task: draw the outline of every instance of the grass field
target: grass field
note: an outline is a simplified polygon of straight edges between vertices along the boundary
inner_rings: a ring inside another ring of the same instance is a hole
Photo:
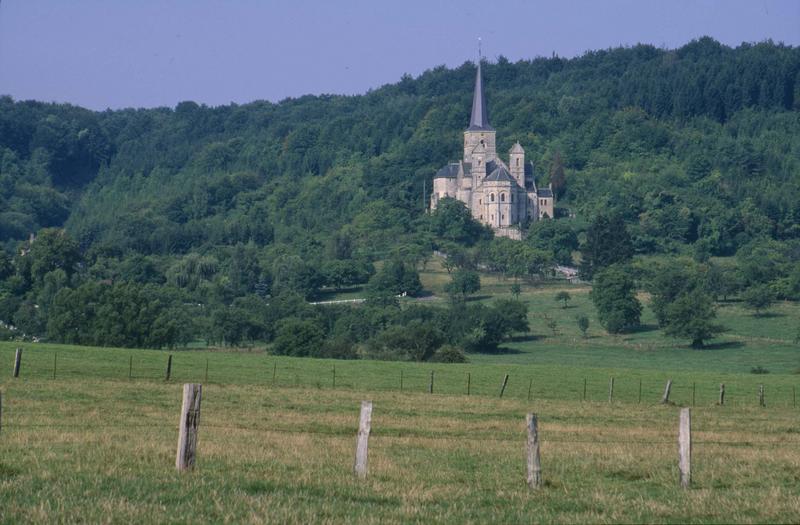
[[[0,382],[4,411],[0,436],[0,521],[7,523],[54,521],[121,522],[498,522],[795,522],[800,510],[800,422],[793,395],[799,376],[787,374],[756,375],[535,365],[491,364],[437,365],[360,361],[349,362],[271,357],[262,353],[194,351],[174,352],[172,381],[163,381],[167,352],[25,344],[20,379],[11,379],[14,345],[0,345]],[[181,382],[204,382],[197,471],[182,476],[173,471]],[[694,486],[686,492],[677,488],[676,445],[677,407],[657,404],[666,377],[675,379],[672,400],[690,406],[694,389]],[[545,488],[531,494],[524,483],[524,414],[530,410],[539,413]],[[359,401],[370,398],[375,403],[369,479],[358,483],[351,474]],[[726,382],[728,403],[716,407],[717,383]],[[757,407],[757,384],[766,384],[767,408]],[[615,376],[615,402],[608,403],[608,377]],[[497,398],[503,374],[511,375],[504,398]],[[431,370],[435,371],[434,395],[427,393]],[[587,381],[587,401],[581,402],[584,377]],[[638,380],[642,380],[643,402],[638,403]],[[466,374],[470,374],[470,396],[466,396]],[[128,376],[133,355],[133,379]]]
[[[702,352],[663,336],[646,308],[643,330],[615,338],[599,329],[585,285],[524,286],[521,298],[529,304],[532,333],[504,345],[504,354],[470,355],[470,363],[457,365],[367,361],[339,361],[269,356],[260,348],[236,351],[193,350],[165,351],[77,347],[64,345],[0,343],[0,391],[4,397],[0,438],[0,522],[196,523],[416,522],[469,523],[570,522],[606,523],[629,522],[796,522],[800,512],[800,421],[796,398],[800,384],[800,348],[793,342],[800,306],[779,303],[767,316],[755,317],[735,302],[721,305],[718,316],[730,330]],[[204,384],[197,470],[180,475],[173,469],[182,382]],[[524,483],[524,415],[532,410],[539,415],[545,488],[532,493]],[[682,491],[677,482],[677,406],[693,406],[693,487]],[[374,401],[369,478],[359,483],[351,473],[360,400]],[[481,302],[507,293],[511,282],[484,275]],[[422,276],[426,288],[439,295],[448,275],[434,262]],[[588,339],[581,338],[573,318],[581,312],[593,319]],[[21,377],[12,379],[14,351],[23,347]],[[553,299],[560,288],[573,296],[566,310]],[[673,380],[670,406],[659,403],[667,379]],[[717,406],[720,382],[726,384],[726,405]],[[558,322],[556,335],[545,326],[544,313]],[[765,385],[766,408],[758,406],[758,385]],[[168,354],[173,355],[171,380],[164,380]],[[498,394],[505,373],[510,379],[502,400]],[[767,375],[748,373],[756,365],[770,370]],[[614,378],[613,400],[609,403],[609,381]]]

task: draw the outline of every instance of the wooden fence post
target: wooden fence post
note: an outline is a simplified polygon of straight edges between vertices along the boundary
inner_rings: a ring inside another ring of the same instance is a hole
[[[132,354],[129,358],[129,380],[133,379],[132,378],[132,363],[133,359]]]
[[[3,399],[2,395],[2,391],[0,391],[0,432],[2,432],[2,416],[3,412],[2,405],[2,399]]]
[[[335,363],[332,368],[332,388],[335,389],[336,387],[336,376]]]
[[[172,361],[172,354],[169,354],[168,359],[165,376],[165,381],[169,381],[171,377]]]
[[[533,413],[529,413],[526,418],[527,434],[527,482],[530,488],[535,489],[541,488],[542,484],[542,480],[540,456],[540,448],[538,432],[538,422],[537,415]]]
[[[401,369],[400,374],[400,390],[402,393],[404,385],[403,384],[403,372]]]
[[[359,428],[357,436],[356,454],[355,458],[354,471],[356,476],[362,479],[366,478],[368,470],[368,442],[371,429],[371,425],[372,401],[362,401],[361,406],[359,424]]]
[[[588,379],[584,378],[583,383],[583,391],[582,400],[584,401],[586,400],[587,384],[587,380]]]
[[[53,377],[54,381],[56,379],[57,367],[57,352],[54,352],[54,356],[53,373]]]
[[[471,395],[470,394],[471,386],[471,373],[468,373],[467,376],[467,396]]]
[[[275,362],[274,361],[273,366],[272,382],[273,386],[275,384],[277,367],[277,363]]]
[[[611,403],[613,402],[614,381],[614,377],[611,377],[610,380],[609,385],[609,389],[608,402]]]
[[[639,382],[638,397],[638,401],[637,401],[640,405],[642,397],[642,380],[640,377]]]
[[[760,383],[758,391],[759,401],[759,406],[762,407],[766,407],[765,401],[764,390],[764,385]]]
[[[695,405],[696,391],[696,384],[697,383],[693,382],[692,388],[692,407],[696,406]]]
[[[527,397],[527,401],[530,401],[531,399],[532,383],[532,379],[530,379],[529,384],[528,392]]]
[[[721,383],[719,389],[719,405],[724,405],[725,399],[725,387],[724,383]]]
[[[672,384],[672,380],[670,379],[669,379],[666,384],[664,393],[662,398],[661,401],[662,404],[668,404],[669,402],[669,398]]]
[[[792,387],[793,401],[793,407],[797,408],[796,407],[796,387],[794,386]]]
[[[509,376],[509,374],[505,374],[501,387],[500,393],[499,397],[502,398],[508,382]]]
[[[430,376],[429,389],[429,393],[432,394],[434,390],[434,371],[431,371]]]
[[[209,360],[207,357],[206,361],[205,372],[204,376],[204,380],[207,384],[208,380],[209,370]]]
[[[691,481],[691,409],[687,408],[683,408],[680,412],[679,427],[679,459],[680,483],[682,488],[689,488]]]
[[[196,460],[199,421],[200,415],[201,397],[202,385],[198,384],[184,384],[183,389],[183,398],[180,417],[179,430],[179,435],[176,459],[176,467],[178,471],[190,470],[194,468]]]
[[[22,348],[16,348],[15,359],[13,371],[13,377],[18,379],[20,370],[22,354]]]

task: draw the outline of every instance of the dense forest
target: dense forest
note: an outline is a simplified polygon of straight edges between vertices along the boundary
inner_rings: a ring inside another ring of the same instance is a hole
[[[465,341],[448,334],[448,321],[428,322],[455,312],[398,311],[390,299],[394,293],[419,293],[415,269],[436,249],[446,249],[465,271],[477,265],[521,277],[546,274],[553,263],[577,263],[573,254],[590,249],[598,217],[620,220],[629,236],[631,254],[689,255],[702,262],[712,256],[767,257],[768,274],[758,279],[784,298],[800,290],[800,145],[800,49],[767,42],[730,48],[706,37],[671,51],[646,45],[589,52],[575,59],[540,58],[512,63],[502,56],[483,67],[491,121],[498,130],[498,151],[506,151],[518,139],[533,162],[538,184],[553,183],[558,196],[557,222],[530,224],[527,240],[517,244],[494,238],[453,203],[433,215],[424,212],[434,170],[461,155],[463,130],[469,118],[475,64],[467,62],[455,69],[440,67],[358,96],[308,96],[280,101],[209,107],[185,101],[175,107],[94,112],[68,105],[0,98],[0,319],[5,334],[91,344],[162,347],[200,339],[220,344],[272,340],[277,351],[298,347],[278,343],[299,333],[308,341],[326,341],[328,355],[353,356],[355,343],[378,355],[392,325],[414,323],[453,358],[454,349],[493,348],[503,336],[520,327],[520,312],[460,304],[485,325],[499,325],[491,341]],[[309,309],[307,302],[321,291],[370,282],[372,324],[355,334],[341,328],[347,309]]]

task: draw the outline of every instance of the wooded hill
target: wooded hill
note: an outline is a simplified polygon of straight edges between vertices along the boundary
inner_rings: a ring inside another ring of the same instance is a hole
[[[75,286],[73,272],[81,281],[172,285],[192,292],[194,300],[230,304],[236,297],[270,293],[283,267],[326,268],[316,286],[363,282],[372,272],[370,260],[430,251],[443,237],[473,243],[432,225],[423,212],[435,169],[460,156],[463,129],[468,121],[475,65],[468,62],[453,70],[441,67],[358,96],[308,96],[280,101],[209,107],[185,101],[175,107],[94,112],[72,106],[0,98],[0,240],[8,253],[0,263],[0,280],[18,274],[18,282],[6,284],[0,320],[15,320],[23,297],[42,285],[10,263],[30,234],[46,227],[63,227],[77,243],[76,262],[52,288]],[[518,139],[534,163],[539,185],[555,173],[560,216],[574,215],[556,228],[578,237],[597,213],[613,212],[624,217],[637,253],[677,253],[697,248],[711,255],[734,255],[741,247],[769,239],[793,247],[800,238],[800,49],[767,42],[730,48],[706,37],[671,51],[645,45],[590,52],[576,59],[540,58],[512,63],[502,57],[485,65],[484,74],[491,121],[498,130],[498,151],[505,152]],[[43,266],[40,278],[65,263]],[[558,246],[538,245],[536,249],[555,252]]]

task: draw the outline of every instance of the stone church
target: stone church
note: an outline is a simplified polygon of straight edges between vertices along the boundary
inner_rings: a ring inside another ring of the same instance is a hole
[[[431,196],[431,209],[435,209],[439,199],[446,197],[455,198],[465,203],[476,220],[492,227],[496,235],[520,239],[522,235],[520,225],[525,222],[554,217],[554,200],[552,188],[537,188],[533,174],[533,164],[525,162],[525,151],[517,141],[510,150],[508,165],[497,155],[495,145],[496,131],[489,123],[481,70],[480,60],[477,67],[470,125],[464,132],[464,145],[463,160],[450,163],[437,172],[433,180],[433,192]]]

